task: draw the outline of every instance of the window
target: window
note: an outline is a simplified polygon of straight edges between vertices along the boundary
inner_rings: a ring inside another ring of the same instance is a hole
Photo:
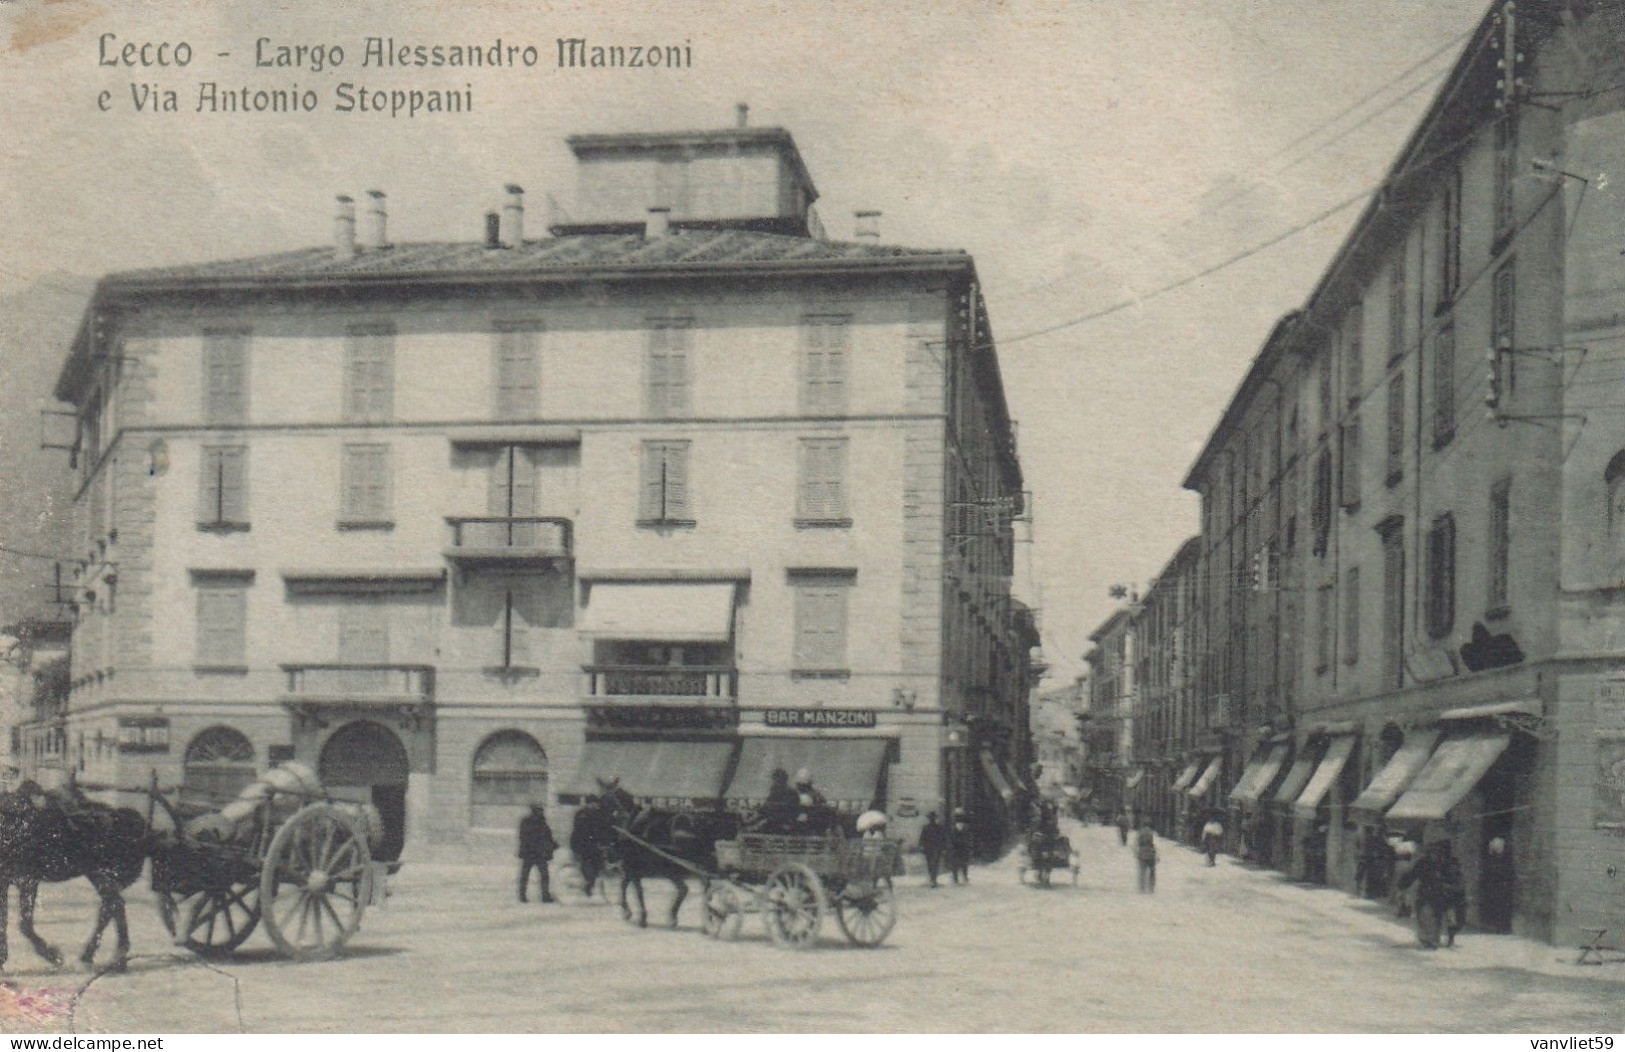
[[[849,524],[845,486],[848,444],[846,439],[802,439],[799,444],[799,485],[797,515],[800,523],[836,523]]]
[[[455,627],[475,630],[470,636],[479,667],[488,672],[536,669],[542,658],[539,630],[570,627],[573,610],[572,583],[563,575],[492,567],[474,567],[458,575],[452,597],[451,622]]]
[[[1347,404],[1352,406],[1359,403],[1363,382],[1363,324],[1364,314],[1363,303],[1357,303],[1346,313],[1343,331],[1345,374],[1345,395]]]
[[[251,578],[248,574],[196,577],[196,663],[203,666],[238,668],[246,665],[246,624],[247,594]]]
[[[1497,241],[1510,233],[1514,223],[1514,164],[1517,136],[1515,108],[1509,107],[1495,121],[1494,214]]]
[[[1455,333],[1452,325],[1446,325],[1435,337],[1432,367],[1433,371],[1433,444],[1436,449],[1447,445],[1455,435]]]
[[[689,497],[689,441],[645,441],[642,446],[641,483],[639,522],[647,524],[693,524],[693,514]]]
[[[804,319],[801,330],[801,408],[805,414],[837,414],[846,412],[850,318],[843,316],[815,316]]]
[[[1488,531],[1488,589],[1487,604],[1489,616],[1505,616],[1509,607],[1510,525],[1510,479],[1503,479],[1495,484],[1491,491]]]
[[[340,526],[390,526],[391,508],[391,479],[389,446],[374,444],[346,444],[342,450]]]
[[[1400,372],[1391,379],[1388,386],[1387,411],[1386,484],[1391,487],[1403,479],[1404,428],[1405,417],[1404,396],[1404,375]]]
[[[847,638],[848,598],[853,582],[852,576],[820,575],[814,574],[793,578],[795,630],[793,668],[797,673],[845,673],[847,669]]]
[[[347,596],[338,609],[338,641],[337,660],[344,664],[377,665],[387,664],[390,658],[388,610],[382,597],[369,595]]]
[[[1442,204],[1442,246],[1440,260],[1441,266],[1439,296],[1441,307],[1451,303],[1459,288],[1461,269],[1461,213],[1462,175],[1459,168],[1450,173],[1445,182],[1445,192]]]
[[[1383,671],[1385,687],[1394,688],[1402,687],[1404,662],[1402,649],[1405,636],[1404,610],[1405,562],[1401,521],[1396,518],[1385,521],[1382,533],[1384,562]]]
[[[1357,408],[1350,410],[1350,415],[1342,430],[1341,506],[1346,509],[1355,509],[1361,501],[1361,419]]]
[[[1455,526],[1452,514],[1443,514],[1434,520],[1427,539],[1427,588],[1425,607],[1429,637],[1440,640],[1448,636],[1453,626],[1455,599]]]
[[[549,787],[548,761],[542,746],[528,734],[515,730],[506,730],[492,735],[480,744],[473,757],[471,784],[471,801],[474,810],[472,825],[477,828],[508,828],[531,803],[547,803]]]
[[[1334,357],[1329,350],[1323,357],[1318,373],[1319,389],[1320,430],[1323,435],[1329,434],[1334,422]]]
[[[248,333],[235,331],[214,331],[204,333],[203,354],[203,415],[205,425],[232,425],[247,423],[248,393]]]
[[[650,322],[646,362],[646,407],[649,415],[657,417],[683,416],[690,412],[690,392],[689,354],[691,322],[685,318]]]
[[[1492,291],[1492,345],[1496,352],[1496,369],[1505,395],[1515,392],[1516,376],[1516,357],[1515,306],[1516,284],[1515,261],[1509,259],[1496,271]]]
[[[242,446],[205,446],[201,448],[198,523],[204,527],[244,527],[249,523],[247,491],[247,449]]]
[[[531,518],[537,516],[538,500],[538,471],[533,452],[525,447],[509,446],[497,449],[491,471],[488,498],[489,515],[509,520],[499,531],[503,546],[530,547],[536,544],[538,524],[534,522],[515,522],[511,520]]]
[[[1345,573],[1343,661],[1352,666],[1358,662],[1360,642],[1360,572],[1358,567],[1350,567]]]
[[[521,420],[535,418],[539,413],[539,331],[535,325],[523,323],[499,325],[494,336],[493,364],[495,416],[503,420]]]
[[[219,726],[203,731],[188,746],[184,757],[183,790],[205,801],[218,803],[233,800],[256,776],[254,749],[250,741],[235,729]]]
[[[394,357],[394,328],[388,325],[358,325],[350,328],[345,349],[344,417],[347,422],[383,422],[390,420],[393,409]]]
[[[1394,258],[1389,274],[1388,318],[1389,322],[1389,362],[1396,361],[1405,351],[1407,282],[1407,255],[1409,246],[1406,242]]]
[[[1328,548],[1331,517],[1332,495],[1332,455],[1329,449],[1322,447],[1316,459],[1311,516],[1311,523],[1314,535],[1313,554],[1324,555]]]
[[[1317,589],[1317,619],[1316,664],[1317,673],[1324,673],[1330,665],[1334,627],[1333,615],[1334,605],[1334,590],[1330,584],[1324,584]]]

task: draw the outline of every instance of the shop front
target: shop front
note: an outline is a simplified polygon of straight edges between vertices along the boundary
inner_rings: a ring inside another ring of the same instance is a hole
[[[1239,832],[1242,858],[1270,865],[1274,854],[1273,824],[1262,802],[1270,797],[1291,753],[1292,747],[1289,737],[1282,735],[1262,745],[1244,769],[1230,795],[1235,827]]]

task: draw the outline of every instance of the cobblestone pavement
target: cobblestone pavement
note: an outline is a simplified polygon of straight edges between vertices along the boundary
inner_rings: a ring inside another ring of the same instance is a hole
[[[260,933],[231,961],[207,966],[170,947],[146,890],[131,892],[131,919],[137,957],[129,974],[101,976],[80,994],[88,973],[49,970],[12,934],[12,957],[0,995],[0,1029],[68,1030],[67,1006],[78,995],[72,1025],[83,1031],[165,1032],[524,1031],[697,1031],[1616,1032],[1625,1031],[1625,963],[1577,968],[1573,952],[1506,936],[1466,935],[1456,950],[1419,951],[1409,930],[1374,907],[1335,891],[1303,887],[1225,859],[1210,870],[1192,850],[1163,842],[1156,894],[1137,894],[1132,859],[1109,828],[1069,828],[1084,857],[1079,884],[1040,889],[1018,885],[1015,858],[973,870],[971,885],[931,890],[916,876],[900,880],[898,928],[879,950],[850,948],[829,919],[819,946],[799,954],[774,947],[754,918],[731,945],[698,935],[698,894],[691,896],[678,931],[628,926],[613,907],[569,893],[561,905],[517,904],[507,868],[407,865],[395,880],[388,906],[369,911],[347,957],[299,965],[279,960]],[[93,914],[92,897],[81,883],[42,889],[42,932],[76,954]],[[662,919],[670,888],[650,885],[651,920]]]

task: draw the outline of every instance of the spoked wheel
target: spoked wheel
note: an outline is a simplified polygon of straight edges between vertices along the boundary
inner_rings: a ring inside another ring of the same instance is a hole
[[[862,880],[849,882],[836,899],[837,919],[842,930],[853,944],[872,948],[883,942],[896,923],[897,914],[892,882],[888,877],[876,880]]]
[[[266,928],[283,954],[296,959],[321,959],[335,954],[356,931],[372,891],[372,862],[366,839],[360,825],[348,815],[324,803],[313,803],[299,810],[279,828],[266,853],[259,894]]]
[[[257,927],[261,916],[258,884],[237,883],[186,894],[167,888],[160,889],[157,896],[161,917],[166,928],[179,944],[204,957],[225,955],[242,945]]]
[[[703,934],[725,941],[733,941],[739,934],[743,921],[743,908],[739,893],[731,884],[725,881],[713,881],[705,888],[702,927]]]
[[[823,886],[819,877],[805,865],[794,863],[774,871],[767,880],[764,890],[766,909],[764,916],[768,932],[773,941],[782,947],[794,949],[807,949],[816,942],[823,915],[827,907]]]

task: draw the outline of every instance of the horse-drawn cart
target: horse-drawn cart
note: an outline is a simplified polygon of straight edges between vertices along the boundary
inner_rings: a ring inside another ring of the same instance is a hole
[[[900,845],[895,841],[879,838],[742,833],[732,840],[715,843],[719,874],[709,878],[704,895],[704,932],[727,941],[737,937],[746,913],[760,914],[772,940],[783,948],[806,949],[815,943],[825,915],[832,912],[847,939],[857,946],[877,947],[895,926],[897,915],[892,877],[902,872]]]
[[[230,953],[243,944],[261,922],[279,950],[292,959],[319,959],[333,955],[354,935],[374,891],[374,866],[368,841],[376,839],[378,821],[367,805],[337,799],[323,790],[313,771],[299,764],[285,764],[250,784],[237,799],[219,808],[187,802],[152,789],[149,798],[170,819],[153,852],[151,880],[164,924],[178,943],[205,957]]]
[[[1073,885],[1077,884],[1081,867],[1078,854],[1072,847],[1068,838],[1058,832],[1040,830],[1029,834],[1024,850],[1024,855],[1018,868],[1018,880],[1025,884],[1027,872],[1032,871],[1037,886],[1048,887],[1051,883],[1051,873],[1056,870],[1070,869]]]

